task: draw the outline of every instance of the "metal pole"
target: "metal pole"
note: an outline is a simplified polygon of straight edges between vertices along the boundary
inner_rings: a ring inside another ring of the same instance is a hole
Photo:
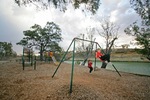
[[[95,63],[94,67],[94,71],[95,71],[96,65],[96,50],[95,52],[94,50],[95,56],[95,61],[94,65]],[[96,45],[96,49],[97,51],[97,43]]]
[[[73,50],[72,61],[72,68],[71,75],[70,88],[70,93],[72,93],[72,89],[73,79],[74,65],[74,59],[75,53],[74,55],[75,49],[75,40],[74,42]]]
[[[75,39],[85,41],[93,43],[97,43],[98,42],[88,40],[77,38],[73,38]]]
[[[75,37],[70,44],[67,50],[63,56],[60,62],[53,75],[52,74],[52,78],[53,78],[61,64],[63,60],[68,52],[68,51],[70,48],[72,44],[75,39]]]
[[[34,56],[34,70],[36,70],[36,56]]]
[[[23,71],[25,66],[24,55],[24,48],[23,46],[23,52],[22,61]]]
[[[97,44],[101,49],[101,47],[97,42]],[[107,54],[103,51],[102,49],[102,53]]]
[[[121,78],[121,75],[114,65],[113,63],[112,65],[116,71],[119,75]]]

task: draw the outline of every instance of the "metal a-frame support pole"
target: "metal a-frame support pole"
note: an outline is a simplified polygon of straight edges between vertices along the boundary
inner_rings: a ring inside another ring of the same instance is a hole
[[[120,77],[121,77],[121,75],[114,65],[113,63],[112,65]]]
[[[23,71],[25,67],[25,60],[24,55],[25,57],[24,53],[25,49],[24,51],[24,46],[23,49],[22,61]]]
[[[74,42],[73,49],[72,63],[72,67],[71,76],[70,85],[70,89],[69,93],[72,93],[72,89],[73,79],[74,65],[74,59],[75,53],[74,55],[75,49],[75,39],[77,38],[74,38],[69,46],[67,50],[63,56],[60,62],[53,75],[52,74],[52,78],[53,78],[57,71],[63,61],[65,57],[68,52],[68,51],[70,48],[73,42]]]
[[[72,67],[71,76],[70,85],[70,89],[69,93],[72,93],[72,89],[73,79],[74,67],[74,57],[75,59],[74,55],[75,57],[74,51],[75,53],[75,39],[74,42],[73,48],[72,61]]]
[[[96,50],[94,53],[95,53],[95,57],[94,66],[94,70],[95,72],[96,64]],[[97,51],[97,42],[96,44],[96,49]]]
[[[67,50],[63,56],[60,62],[53,75],[52,74],[52,78],[53,78],[57,71],[64,59],[70,48],[75,39],[75,37],[70,44]]]

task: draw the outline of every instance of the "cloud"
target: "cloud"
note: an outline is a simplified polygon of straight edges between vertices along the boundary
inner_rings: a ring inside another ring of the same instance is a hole
[[[130,7],[129,1],[123,0],[101,0],[102,5],[101,3],[99,10],[98,10],[96,15],[92,16],[88,14],[84,14],[80,9],[74,10],[74,8],[70,5],[68,6],[68,10],[64,13],[59,11],[59,10],[52,7],[47,10],[36,11],[33,6],[25,7],[19,7],[15,4],[13,0],[1,0],[0,3],[0,33],[0,41],[10,41],[14,44],[14,48],[13,49],[18,52],[22,53],[21,49],[23,48],[20,46],[16,46],[15,43],[20,41],[23,37],[23,31],[28,29],[35,24],[38,24],[44,27],[47,21],[54,22],[62,29],[62,34],[63,40],[60,44],[65,50],[67,49],[73,38],[78,36],[78,35],[82,33],[86,33],[86,28],[91,27],[89,26],[93,27],[98,24],[99,19],[108,16],[117,24],[121,26],[121,27],[119,34],[123,35],[121,36],[126,36],[124,32],[123,33],[123,29],[133,22],[137,17],[137,15]],[[98,42],[104,47],[104,40],[97,34],[95,34],[96,40]],[[120,41],[124,39],[122,38],[117,40],[117,41],[122,42]],[[127,41],[122,41],[123,44]]]

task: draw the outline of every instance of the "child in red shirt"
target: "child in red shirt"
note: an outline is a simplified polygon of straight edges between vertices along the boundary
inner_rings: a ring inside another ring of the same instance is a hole
[[[93,71],[92,62],[91,60],[88,60],[88,68],[90,69],[89,72],[90,73]]]
[[[97,50],[96,53],[96,58],[98,58],[103,62],[108,62],[106,63],[110,62],[110,54],[102,54],[100,50]]]
[[[101,58],[103,55],[100,50],[97,50],[96,53],[96,58],[99,58],[103,63],[103,60]]]
[[[109,64],[110,61],[110,54],[103,54],[102,55],[101,50],[97,50],[96,53],[96,58],[98,58],[103,62],[101,68],[106,68],[108,62]]]

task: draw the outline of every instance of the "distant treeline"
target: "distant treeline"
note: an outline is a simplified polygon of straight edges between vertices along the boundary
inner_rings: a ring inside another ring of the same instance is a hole
[[[141,49],[124,49],[120,48],[118,49],[114,49],[113,48],[112,53],[136,53]]]

